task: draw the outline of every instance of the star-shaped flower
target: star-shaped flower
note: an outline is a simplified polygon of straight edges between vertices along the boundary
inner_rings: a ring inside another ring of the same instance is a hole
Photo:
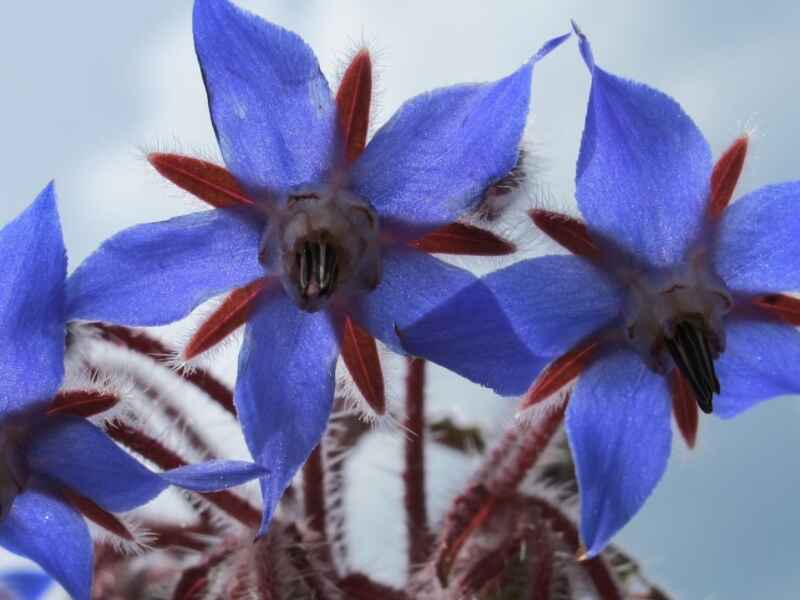
[[[800,184],[795,182],[765,187],[749,194],[726,209],[744,162],[748,138],[740,138],[712,169],[710,147],[696,126],[675,101],[656,89],[612,75],[595,65],[589,43],[581,34],[580,49],[593,79],[576,175],[578,206],[587,223],[541,210],[530,213],[537,226],[578,256],[547,256],[518,263],[485,278],[532,351],[556,358],[529,391],[527,405],[542,401],[580,374],[567,409],[566,427],[576,465],[581,501],[581,532],[590,556],[596,555],[644,503],[665,471],[671,444],[670,407],[690,447],[695,441],[699,409],[728,418],[769,397],[800,392],[800,333],[800,301],[779,293],[800,288]]]
[[[103,431],[84,419],[68,415],[52,401],[63,380],[66,331],[65,310],[66,258],[52,184],[47,187],[27,210],[0,231],[0,250],[5,260],[0,276],[0,496],[0,546],[36,562],[77,600],[89,600],[92,574],[92,543],[87,526],[73,505],[97,507],[97,511],[124,512],[150,501],[170,484],[201,492],[220,490],[263,475],[263,469],[251,463],[216,461],[174,469],[163,473],[153,473],[114,444]]]
[[[197,0],[194,10],[194,38],[216,134],[227,169],[172,155],[153,155],[150,160],[164,174],[218,209],[131,228],[108,240],[70,279],[69,316],[138,325],[158,325],[182,318],[201,302],[232,289],[236,289],[189,343],[184,357],[194,357],[246,321],[235,396],[238,413],[250,451],[271,473],[261,481],[264,509],[263,532],[284,489],[320,439],[330,414],[334,390],[334,367],[341,350],[357,384],[377,412],[383,411],[384,396],[374,337],[396,350],[425,357],[503,393],[521,393],[539,360],[525,350],[489,291],[470,273],[440,261],[421,250],[437,248],[425,234],[440,233],[476,205],[484,191],[514,169],[528,110],[533,64],[568,37],[555,38],[516,72],[494,83],[460,85],[425,93],[405,103],[366,145],[371,80],[369,54],[360,52],[346,74],[335,99],[312,51],[299,36],[237,8],[226,0]],[[399,339],[398,333],[454,296],[465,300],[432,323],[437,335],[423,344]],[[471,233],[463,226],[444,230],[446,234]]]

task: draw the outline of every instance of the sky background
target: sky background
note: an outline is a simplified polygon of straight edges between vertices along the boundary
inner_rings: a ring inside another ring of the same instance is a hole
[[[687,0],[658,3],[629,1],[411,2],[252,0],[240,4],[302,35],[315,50],[326,75],[334,83],[353,50],[366,43],[378,68],[378,110],[373,113],[374,125],[384,122],[406,98],[431,88],[461,82],[495,79],[514,70],[548,38],[566,32],[573,17],[590,37],[597,62],[606,69],[655,86],[675,97],[706,134],[717,157],[743,130],[756,132],[738,193],[799,177],[797,101],[800,83],[795,63],[800,47],[796,31],[800,4],[782,1],[706,3]],[[107,236],[134,223],[168,218],[197,206],[151,173],[142,153],[157,149],[214,157],[218,155],[191,41],[190,0],[89,1],[61,3],[28,0],[12,4],[0,22],[0,129],[4,137],[0,150],[0,223],[5,223],[27,205],[51,178],[56,177],[62,221],[72,269]],[[800,449],[800,410],[796,397],[772,400],[729,422],[703,417],[697,448],[690,453],[676,436],[669,471],[644,509],[616,539],[643,562],[646,574],[682,599],[796,598],[800,580],[797,553],[800,519],[796,507],[800,492],[796,457]],[[538,181],[549,204],[574,210],[574,167],[583,123],[589,80],[573,40],[535,67],[532,114],[526,142],[537,158]],[[371,484],[355,490],[366,510],[362,523],[386,522],[385,498],[400,497],[389,478],[400,447],[398,434],[374,435],[355,473]],[[497,427],[512,417],[513,401],[496,398],[451,376],[437,373],[431,388],[435,411],[450,412]],[[429,476],[442,498],[459,484],[449,456],[433,456]],[[402,550],[369,561],[370,566],[390,580]],[[362,544],[365,562],[375,549]]]

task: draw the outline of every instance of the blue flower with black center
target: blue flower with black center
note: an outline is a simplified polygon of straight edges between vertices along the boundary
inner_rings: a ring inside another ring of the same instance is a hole
[[[246,321],[244,344],[240,353],[235,401],[250,453],[271,472],[261,481],[264,506],[262,534],[287,484],[318,443],[328,421],[334,393],[334,368],[341,349],[358,385],[379,413],[383,405],[382,379],[375,376],[375,337],[396,351],[425,357],[504,394],[521,393],[542,361],[524,348],[491,294],[473,275],[418,250],[414,242],[474,209],[485,190],[515,168],[528,109],[533,64],[569,37],[551,39],[535,57],[509,76],[492,83],[459,85],[429,92],[407,101],[366,145],[369,69],[368,55],[360,54],[334,98],[312,51],[299,36],[237,8],[226,0],[197,0],[194,10],[194,41],[206,88],[214,129],[227,169],[175,157],[150,157],[157,169],[219,208],[129,229],[106,241],[69,279],[69,316],[135,325],[158,325],[181,319],[205,299],[235,290],[191,342],[184,356],[194,356]],[[426,326],[432,333],[424,343],[403,337],[404,328],[434,313]],[[455,299],[443,314],[437,310],[447,299]]]
[[[265,473],[258,465],[235,461],[213,461],[160,473],[151,472],[112,442],[104,432],[85,419],[48,413],[48,408],[63,381],[66,336],[65,301],[66,257],[52,183],[44,190],[28,209],[0,231],[0,251],[4,258],[4,267],[0,273],[0,480],[0,546],[36,562],[77,600],[90,599],[93,547],[87,524],[68,499],[77,497],[110,512],[129,511],[151,500],[171,484],[199,492],[216,491],[246,482]]]
[[[727,419],[767,398],[800,392],[799,301],[780,292],[800,290],[800,183],[792,182],[758,189],[727,207],[744,161],[748,138],[740,138],[712,169],[710,148],[700,131],[673,99],[650,87],[612,75],[596,65],[587,39],[580,33],[580,49],[593,81],[576,174],[577,202],[586,223],[542,210],[531,211],[534,222],[577,256],[548,256],[523,261],[484,278],[531,351],[555,359],[531,388],[526,406],[543,400],[580,373],[568,404],[566,428],[576,465],[581,504],[581,532],[590,557],[596,555],[639,510],[664,473],[671,448],[671,409],[690,447],[694,442],[700,409]]]

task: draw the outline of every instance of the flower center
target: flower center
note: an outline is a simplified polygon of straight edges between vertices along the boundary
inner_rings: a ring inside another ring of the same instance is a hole
[[[625,323],[626,339],[640,354],[648,366],[657,373],[665,374],[677,367],[692,389],[702,411],[712,413],[712,395],[720,393],[720,385],[715,372],[714,362],[725,349],[725,335],[722,319],[732,308],[732,298],[722,280],[706,265],[699,260],[667,272],[640,274],[630,279],[630,284]]]
[[[286,206],[277,218],[276,233],[283,287],[301,309],[311,312],[321,310],[335,293],[357,293],[374,289],[380,281],[381,269],[378,239],[378,221],[375,212],[367,202],[347,190],[327,185],[300,189],[289,195]]]

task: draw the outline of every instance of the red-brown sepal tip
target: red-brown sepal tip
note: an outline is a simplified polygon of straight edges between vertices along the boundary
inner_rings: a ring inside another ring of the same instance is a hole
[[[574,254],[592,260],[600,259],[601,254],[600,250],[591,237],[585,224],[579,220],[563,214],[539,209],[530,210],[529,216],[540,230],[560,245]]]
[[[717,219],[721,217],[733,196],[734,190],[743,169],[749,142],[749,137],[745,135],[737,139],[725,152],[719,159],[714,166],[711,177],[711,188],[708,209],[711,219]]]
[[[267,282],[264,278],[253,281],[246,286],[236,289],[229,295],[218,309],[201,325],[190,340],[183,352],[183,358],[189,360],[201,354],[220,342],[246,322],[252,305],[263,290]]]
[[[672,398],[672,407],[676,422],[681,433],[689,449],[694,448],[699,424],[699,411],[698,404],[695,400],[683,376],[678,369],[674,369],[669,379]]]
[[[386,402],[382,369],[375,339],[357,325],[351,318],[347,317],[344,323],[341,347],[342,357],[354,381],[369,405],[377,415],[384,415],[386,408]]]
[[[336,102],[339,126],[344,140],[345,155],[349,163],[357,159],[365,147],[368,130],[372,85],[372,68],[370,55],[366,49],[362,49],[355,56],[345,71],[336,96]]]
[[[47,415],[69,415],[86,418],[99,414],[113,407],[120,401],[116,395],[92,390],[70,390],[60,392],[55,396],[47,411]]]
[[[779,294],[768,294],[770,295],[758,296],[752,300],[753,305],[781,319],[787,323],[796,326],[800,326],[800,298]]]
[[[592,361],[600,344],[598,339],[590,339],[578,344],[570,350],[549,364],[533,384],[524,397],[519,410],[524,410],[550,397],[578,376]]]
[[[209,162],[182,155],[165,153],[152,153],[148,155],[148,160],[159,173],[181,188],[216,208],[227,208],[245,205],[245,206],[254,204],[243,192],[233,176],[224,168]]]
[[[483,256],[499,256],[511,254],[516,251],[516,246],[512,243],[487,230],[471,225],[455,222],[434,231],[420,239],[409,242],[410,246],[423,252],[460,255]]]

